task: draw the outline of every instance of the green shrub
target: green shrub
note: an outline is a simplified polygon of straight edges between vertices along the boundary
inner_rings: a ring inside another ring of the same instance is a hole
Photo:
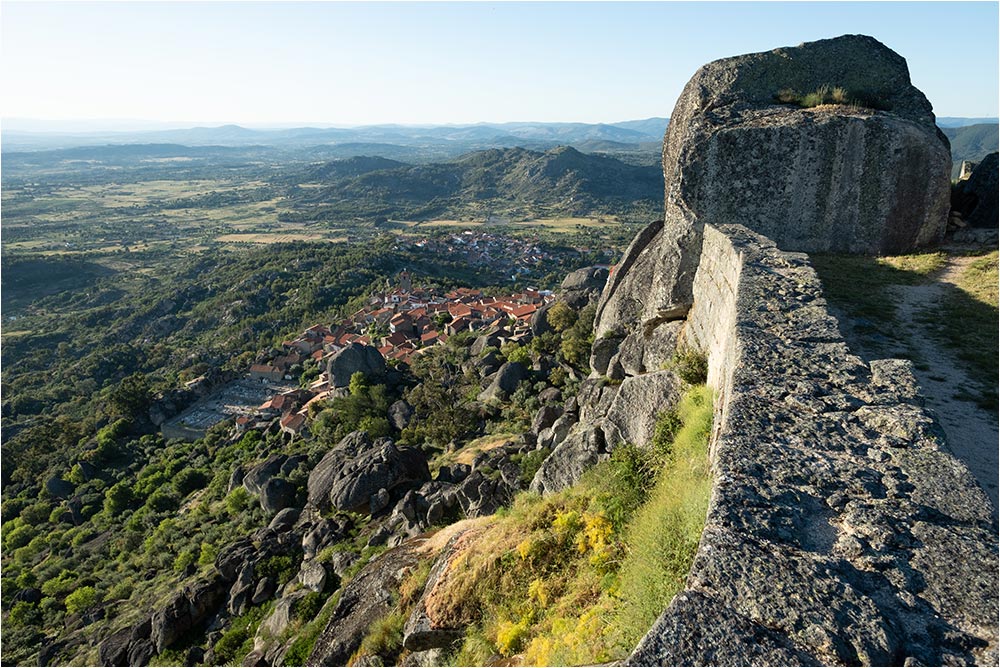
[[[215,664],[220,665],[229,664],[236,660],[241,658],[252,650],[253,640],[258,627],[269,607],[267,604],[250,608],[242,615],[233,619],[228,628],[214,646],[215,654]]]
[[[67,611],[71,614],[82,612],[97,604],[100,600],[99,594],[93,586],[85,586],[77,589],[65,597],[65,604]]]
[[[684,382],[693,385],[704,383],[707,377],[708,366],[706,357],[692,348],[678,345],[669,364],[669,368],[675,372]]]
[[[197,558],[194,551],[189,549],[180,552],[174,560],[172,567],[175,573],[184,573],[188,568],[190,566],[196,562]]]
[[[174,478],[174,486],[179,493],[183,497],[198,489],[202,489],[209,480],[205,472],[194,468],[187,468],[180,471]]]
[[[210,566],[214,564],[218,555],[218,549],[213,544],[206,542],[202,542],[200,546],[200,550],[197,563],[201,566]]]
[[[238,486],[226,496],[225,505],[228,512],[231,516],[238,516],[252,509],[255,505],[255,500],[252,494],[242,486]]]
[[[7,620],[7,623],[14,627],[37,626],[41,625],[43,620],[41,612],[36,605],[23,601],[19,601],[12,607]]]
[[[5,548],[9,551],[25,546],[34,538],[38,535],[38,530],[31,526],[26,524],[22,524],[12,529],[8,529],[4,531],[3,540]]]
[[[73,571],[64,569],[56,578],[49,579],[42,584],[41,589],[43,594],[50,597],[59,598],[63,597],[75,589],[79,576]]]

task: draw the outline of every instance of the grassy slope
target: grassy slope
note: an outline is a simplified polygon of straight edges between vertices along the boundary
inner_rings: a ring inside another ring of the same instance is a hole
[[[662,418],[660,436],[647,451],[626,445],[617,449],[611,460],[594,467],[576,486],[545,498],[527,494],[518,496],[510,510],[491,517],[452,565],[452,574],[427,602],[435,618],[467,627],[465,639],[450,658],[455,665],[481,665],[498,659],[522,665],[575,665],[601,663],[624,658],[684,584],[703,526],[711,487],[707,448],[712,419],[711,392],[702,385],[689,390],[675,414]]]

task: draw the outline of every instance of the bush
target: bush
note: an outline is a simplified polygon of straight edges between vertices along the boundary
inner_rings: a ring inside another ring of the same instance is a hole
[[[95,588],[91,586],[85,586],[77,589],[66,597],[65,604],[67,611],[71,614],[82,612],[92,607],[98,603],[100,599],[99,595]]]
[[[707,378],[707,358],[702,354],[692,348],[684,346],[678,346],[669,364],[669,368],[675,372],[684,382],[692,385],[703,384]]]
[[[176,489],[182,497],[186,496],[196,490],[203,488],[208,483],[208,478],[204,471],[192,468],[186,468],[179,472],[174,479],[174,485]]]
[[[546,316],[549,325],[557,332],[561,333],[571,327],[576,323],[578,316],[576,312],[567,303],[560,301],[556,301],[549,309]]]
[[[255,500],[252,494],[242,486],[238,486],[231,492],[227,496],[225,500],[226,509],[230,515],[234,517],[250,510],[255,506]]]

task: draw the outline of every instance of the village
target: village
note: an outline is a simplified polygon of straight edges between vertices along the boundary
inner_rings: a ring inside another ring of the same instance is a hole
[[[331,377],[330,362],[341,351],[353,345],[374,348],[390,367],[410,363],[412,358],[462,332],[473,332],[505,342],[525,343],[530,340],[532,319],[540,308],[554,299],[552,291],[527,287],[523,291],[500,297],[485,296],[479,289],[459,288],[441,294],[439,290],[414,287],[409,271],[399,273],[397,286],[393,289],[371,294],[365,306],[338,323],[312,325],[294,339],[286,340],[251,366],[247,376],[217,390],[164,425],[164,436],[192,438],[225,419],[234,419],[238,434],[249,429],[268,429],[274,426],[294,438],[306,428],[310,407],[345,390],[336,388]],[[304,368],[318,369],[318,376],[306,387],[296,387]],[[248,399],[268,397],[259,405]],[[245,397],[242,403],[233,397]]]
[[[456,257],[471,266],[505,272],[512,280],[529,275],[542,268],[542,273],[548,273],[548,267],[561,259],[558,254],[546,250],[535,240],[530,240],[504,234],[474,230],[463,230],[462,232],[436,236],[425,236],[412,240],[400,236],[397,246],[418,249],[438,257]]]

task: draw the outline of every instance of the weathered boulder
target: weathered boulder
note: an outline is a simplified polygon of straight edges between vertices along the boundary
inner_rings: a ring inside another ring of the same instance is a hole
[[[630,331],[659,317],[662,311],[691,303],[692,280],[700,257],[702,225],[737,222],[770,237],[784,250],[883,253],[902,252],[937,239],[944,233],[949,208],[951,159],[947,140],[935,126],[931,106],[922,93],[911,85],[905,60],[870,36],[846,36],[715,61],[700,68],[687,84],[672,113],[663,149],[665,188],[664,222],[653,224],[635,238],[604,291],[595,325],[598,337],[618,324]],[[823,105],[810,109],[778,103],[779,92],[789,89],[803,96],[824,86],[841,88],[860,105]]]
[[[544,405],[557,403],[562,400],[562,391],[555,387],[549,387],[539,393],[537,397],[540,403]]]
[[[242,465],[237,465],[232,472],[227,487],[227,494],[230,493],[239,486],[242,485],[245,475],[245,471]]]
[[[543,430],[552,426],[558,418],[562,415],[563,411],[561,407],[552,405],[543,405],[537,412],[531,426],[531,432],[537,435]]]
[[[277,531],[286,531],[291,530],[299,518],[300,512],[297,508],[287,507],[275,514],[267,528]]]
[[[221,602],[225,589],[222,580],[202,581],[185,588],[171,599],[166,606],[156,611],[152,616],[150,624],[150,640],[155,647],[156,652],[160,653],[193,628],[207,618],[208,614]]]
[[[67,499],[74,494],[75,488],[74,484],[54,475],[46,480],[46,490],[52,497]]]
[[[282,466],[287,458],[285,455],[276,454],[269,457],[263,462],[249,469],[243,478],[242,483],[246,490],[255,495],[260,494],[264,486],[270,479],[279,474]]]
[[[157,652],[156,648],[151,640],[147,639],[141,639],[130,643],[127,660],[129,666],[147,666],[152,658]]]
[[[388,440],[374,445],[351,459],[345,461],[335,473],[329,492],[329,504],[338,509],[362,512],[369,511],[371,497],[381,489],[391,492],[401,486],[431,480],[425,456],[418,450],[411,448],[398,448]]]
[[[419,559],[418,541],[411,541],[386,552],[376,560],[367,565],[345,586],[325,628],[319,635],[305,665],[320,666],[344,666],[357,649],[371,624],[387,615],[391,609],[398,594],[400,584]]]
[[[500,368],[490,385],[478,395],[478,400],[484,403],[494,400],[505,398],[516,390],[520,382],[530,377],[530,372],[521,362],[506,362]]]
[[[345,538],[349,533],[352,527],[350,522],[342,517],[335,519],[320,519],[302,536],[301,545],[305,559],[311,559],[322,549]]]
[[[407,427],[413,415],[414,411],[411,405],[404,400],[400,399],[393,403],[388,410],[388,418],[393,427],[401,431]]]
[[[607,268],[594,266],[580,269],[568,274],[561,284],[560,300],[566,302],[571,308],[581,309],[600,296],[609,275]]]
[[[128,652],[132,629],[129,627],[125,627],[113,633],[104,640],[99,646],[99,657],[100,665],[105,666],[123,666],[128,664]]]
[[[626,378],[615,395],[607,414],[603,427],[609,453],[618,444],[630,443],[641,447],[648,444],[654,433],[658,417],[665,411],[674,407],[679,399],[681,390],[680,383],[675,374],[669,370]]]
[[[322,510],[329,509],[329,495],[333,484],[345,462],[352,459],[364,449],[371,447],[372,443],[370,436],[364,431],[356,431],[347,435],[333,448],[329,451],[310,473],[307,484],[308,494],[308,503]]]
[[[552,306],[556,302],[550,302],[538,308],[532,316],[530,322],[531,332],[533,337],[537,337],[554,330],[548,320],[548,313]]]
[[[998,183],[998,153],[994,152],[986,156],[975,168],[969,178],[960,182],[956,188],[953,205],[960,213],[965,223],[973,227],[986,228],[996,228],[998,224],[998,194],[1000,187]]]
[[[263,510],[270,515],[293,506],[296,500],[296,489],[294,485],[285,479],[279,478],[270,478],[260,492],[260,504]]]
[[[303,562],[298,575],[298,579],[300,583],[305,588],[315,592],[322,592],[327,583],[327,573],[325,567],[321,562],[313,561]]]
[[[609,457],[605,442],[604,434],[600,426],[580,424],[561,442],[543,462],[531,482],[530,491],[540,494],[554,493],[575,484],[586,470]]]
[[[449,624],[449,620],[443,619],[437,614],[434,597],[440,595],[437,589],[439,583],[444,583],[446,574],[451,563],[467,544],[477,536],[479,532],[467,530],[456,535],[450,540],[433,565],[424,588],[423,594],[414,608],[404,626],[403,633],[403,647],[412,652],[419,652],[448,646],[463,635],[465,631],[464,624]]]
[[[329,359],[327,369],[332,387],[343,388],[348,386],[352,375],[357,372],[362,372],[366,377],[378,379],[384,376],[386,370],[385,359],[377,349],[371,346],[353,343],[336,353]]]
[[[284,596],[277,601],[271,614],[262,622],[258,631],[258,635],[273,638],[280,638],[290,623],[291,623],[295,606],[309,592],[303,591],[295,591]]]

